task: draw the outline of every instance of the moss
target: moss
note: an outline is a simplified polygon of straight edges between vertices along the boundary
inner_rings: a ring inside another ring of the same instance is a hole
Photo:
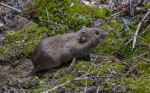
[[[17,57],[15,58],[27,56],[31,54],[32,54],[34,48],[37,43],[39,43],[39,41],[41,41],[44,36],[45,38],[46,34],[45,33],[49,31],[44,27],[37,27],[36,29],[36,25],[31,25],[31,29],[30,27],[28,30],[12,31],[8,32],[6,36],[4,42],[4,46],[6,46],[2,48],[2,45],[1,47],[2,51],[1,49],[1,54],[5,53],[4,54],[4,56],[7,56],[8,58],[15,57]]]
[[[74,83],[78,85],[76,86],[85,86],[86,82],[86,78],[85,80],[80,80],[77,82]],[[94,84],[94,80],[87,79],[87,85],[88,87],[93,85]]]
[[[146,74],[146,76],[149,75],[150,75],[150,66],[148,62],[141,61],[137,67],[135,68],[139,70],[138,71],[140,74],[145,76]]]
[[[101,52],[103,54],[104,53],[105,55],[105,53],[109,54],[113,52],[114,50],[115,52],[115,50],[118,46],[119,45],[123,42],[119,42],[122,41],[123,41],[125,37],[124,38],[120,38],[122,37],[118,34],[122,31],[121,27],[121,23],[116,21],[113,22],[109,25],[111,26],[104,25],[99,28],[101,28],[106,30],[113,29],[109,32],[108,36],[105,41],[101,44],[99,45],[101,46],[96,47],[96,51]],[[103,47],[103,46],[106,46],[104,50]]]
[[[20,71],[19,70],[18,68],[14,68],[13,70],[12,68],[12,72],[16,73]]]
[[[62,77],[61,80],[62,83],[73,80],[74,78],[75,80],[75,77],[72,73],[66,76],[67,77]]]
[[[142,33],[142,37],[145,39],[141,39],[144,40],[145,44],[147,41],[149,44],[150,36],[150,28],[148,29],[147,30],[143,35]]]
[[[150,4],[149,4],[145,6],[147,7],[145,8],[150,9]]]
[[[132,78],[127,78],[123,81],[126,82],[127,87],[128,85],[128,90],[126,90],[131,92],[132,90],[132,92],[141,93],[149,93],[149,91],[150,83],[148,82],[150,82],[148,78],[149,77],[142,77],[144,78],[139,78],[135,80]]]
[[[109,13],[107,9],[102,9],[86,6],[79,3],[79,0],[67,0],[60,1],[50,0],[46,2],[45,4],[46,0],[43,1],[44,0],[37,0],[31,5],[30,10],[31,14],[32,14],[34,19],[38,19],[39,15],[41,18],[40,22],[44,25],[46,25],[44,20],[51,23],[52,21],[53,23],[55,22],[56,24],[50,24],[53,25],[55,27],[59,26],[57,24],[61,24],[63,27],[64,25],[71,30],[76,31],[83,26],[86,26],[92,23],[94,19],[101,17],[102,18],[106,19],[106,17]],[[74,3],[73,7],[70,7],[71,3]],[[39,2],[40,4],[41,2],[40,6],[39,8]],[[41,3],[42,1],[43,3]],[[51,29],[50,27],[49,29]]]
[[[127,88],[127,92],[148,93],[150,85],[149,80],[150,71],[148,63],[138,58],[134,58],[131,62],[125,61],[124,63],[128,65],[133,64],[137,64],[140,60],[140,63],[135,68],[138,74],[137,74],[136,78],[132,76],[124,77],[127,72],[127,67],[119,62],[118,61],[138,56],[143,53],[147,52],[150,38],[150,28],[144,33],[141,32],[138,36],[140,38],[137,38],[138,42],[136,43],[136,47],[132,52],[132,41],[127,43],[131,38],[132,40],[132,35],[122,27],[122,23],[117,21],[113,21],[110,24],[104,25],[100,27],[110,32],[106,40],[95,48],[95,55],[99,57],[101,55],[109,54],[108,57],[103,59],[99,58],[97,59],[96,63],[93,64],[91,61],[79,60],[78,61],[73,68],[72,72],[66,74],[68,67],[64,67],[59,70],[55,73],[48,73],[44,74],[42,79],[32,79],[28,81],[21,81],[25,84],[29,85],[37,81],[37,85],[31,86],[30,90],[34,93],[35,92],[39,93],[45,91],[65,82],[74,80],[74,79],[83,75],[89,72],[96,71],[92,73],[91,72],[90,76],[109,76],[111,71],[113,76],[116,72],[117,78],[110,79],[106,79],[101,78],[97,79],[98,84],[101,84],[104,90],[111,89],[115,86],[118,86],[120,82]],[[30,57],[33,52],[33,50],[38,43],[45,37],[53,35],[58,35],[77,31],[79,29],[83,26],[87,26],[92,23],[95,19],[100,17],[106,19],[109,14],[108,10],[104,8],[102,9],[85,6],[79,3],[79,0],[37,0],[29,7],[33,19],[40,25],[31,24],[30,27],[26,30],[12,31],[8,32],[4,41],[4,47],[0,46],[0,60],[6,60],[5,58],[10,60],[14,58],[16,59],[27,56]],[[85,87],[85,80],[78,80],[80,81],[75,81],[62,87],[62,90],[68,89],[69,90],[79,91],[81,88],[83,91],[83,87]],[[87,86],[94,86],[95,80],[93,79],[88,79]],[[131,32],[135,33],[134,32],[138,24],[129,25]],[[53,85],[49,85],[49,81],[47,84],[47,80],[55,79],[56,83]],[[13,64],[11,65],[17,65],[19,62],[11,61]],[[11,70],[14,72],[18,72],[18,68]],[[70,7],[71,3],[74,3],[73,7]],[[9,67],[6,67],[5,70],[9,70]],[[146,26],[148,25],[146,22]],[[115,63],[115,65],[112,64]]]
[[[129,26],[130,32],[128,30],[126,31],[122,26],[124,25],[120,22],[116,21],[112,21],[110,24],[104,25],[99,28],[102,28],[108,31],[109,31],[109,35],[108,36],[104,42],[98,46],[97,46],[95,50],[98,52],[100,52],[102,54],[113,54],[115,56],[117,55],[121,55],[123,59],[126,59],[134,57],[141,54],[142,53],[148,52],[147,51],[147,50],[150,38],[149,33],[149,28],[145,33],[141,33],[137,36],[140,38],[137,38],[137,42],[134,50],[132,50],[132,41],[130,41],[132,38],[132,34],[130,33],[134,33],[137,27],[137,24],[133,24]],[[102,48],[105,47],[104,49]],[[126,28],[125,26],[124,28]],[[128,42],[129,41],[131,42]]]
[[[117,64],[114,66],[115,72],[116,70],[119,74],[119,72],[123,72],[126,68],[127,67],[121,64]]]
[[[32,16],[32,18],[36,20],[40,25],[41,26],[39,26],[32,24],[30,26],[28,30],[12,31],[8,32],[4,41],[4,47],[0,46],[0,52],[2,55],[0,58],[2,60],[6,60],[5,57],[2,57],[3,55],[7,57],[10,61],[11,59],[9,58],[13,58],[15,57],[16,59],[22,57],[31,55],[35,46],[38,43],[45,37],[52,35],[56,35],[63,34],[70,32],[74,32],[78,30],[83,26],[86,26],[92,23],[94,19],[99,18],[99,17],[106,18],[106,15],[109,13],[108,10],[104,9],[95,8],[87,6],[80,4],[78,0],[65,0],[61,1],[49,0],[35,0],[30,6],[30,12]],[[70,7],[71,3],[75,3],[73,7]],[[39,5],[40,3],[40,7]],[[40,16],[40,20],[39,18]]]
[[[76,64],[76,68],[80,70],[83,70],[83,72],[88,72],[89,69],[91,65],[91,62],[85,61],[80,61]]]

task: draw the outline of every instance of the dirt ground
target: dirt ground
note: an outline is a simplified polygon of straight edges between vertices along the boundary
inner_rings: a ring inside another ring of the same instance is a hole
[[[3,64],[7,62],[0,62],[0,93],[24,93],[28,92],[27,88],[22,88],[25,86],[20,83],[17,80],[19,80],[21,78],[26,76],[32,71],[33,67],[31,60],[28,58],[22,58],[9,63],[13,63],[11,64]],[[30,3],[34,1],[35,0],[22,0],[22,2],[20,2],[20,5],[19,10],[23,11],[21,12],[23,13],[19,13],[14,11],[13,12],[8,8],[0,5],[0,45],[3,46],[3,44],[2,43],[5,38],[5,34],[6,35],[8,31],[15,30],[26,29],[28,28],[30,23],[34,23],[30,18],[29,12],[28,12],[27,8]],[[15,0],[1,0],[0,3],[3,3],[7,5],[13,6]],[[15,80],[18,82],[11,81],[14,80]],[[9,21],[8,23],[6,22]]]
[[[19,80],[21,78],[26,76],[32,71],[33,67],[31,60],[27,58],[23,58],[19,60],[17,60],[13,63],[15,64],[9,65],[0,65],[0,71],[1,69],[0,76],[0,80],[1,84],[0,85],[1,85],[0,89],[0,93],[8,93],[12,91],[13,93],[17,93],[14,91],[19,91],[17,92],[22,93],[24,92],[20,92],[22,91],[20,90],[25,91],[25,89],[21,89],[24,87],[20,84],[18,83],[20,82],[16,82],[16,83],[13,81],[11,80]]]

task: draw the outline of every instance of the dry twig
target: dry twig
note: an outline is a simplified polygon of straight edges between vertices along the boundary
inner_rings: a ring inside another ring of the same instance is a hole
[[[20,13],[23,13],[21,11],[11,6],[1,3],[0,4],[1,5],[14,10]]]
[[[142,32],[145,33],[150,27],[150,23],[145,30]]]
[[[87,73],[83,75],[80,77],[75,78],[74,80],[68,81],[55,87],[44,92],[41,93],[48,93],[63,86],[72,82],[75,81],[86,79],[88,78],[83,78],[86,76],[99,70],[95,70],[89,73]]]
[[[85,93],[86,93],[87,87],[87,79],[86,80],[85,89]],[[92,64],[88,70],[88,74],[93,66]],[[97,58],[98,57],[96,57],[93,63],[94,64],[96,62]],[[85,77],[87,78],[87,76]]]
[[[72,62],[69,67],[66,71],[67,72],[66,74],[67,76],[69,72],[70,73],[72,69],[73,68],[74,68],[76,60],[76,59],[75,57],[72,61]]]
[[[138,26],[134,35],[133,40],[132,50],[135,48],[136,40],[138,34],[143,23],[147,17],[150,13],[150,9],[145,15],[138,25]]]

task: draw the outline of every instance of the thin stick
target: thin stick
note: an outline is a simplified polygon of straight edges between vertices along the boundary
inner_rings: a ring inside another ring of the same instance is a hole
[[[99,70],[95,70],[89,73],[87,73],[83,75],[80,77],[75,78],[74,80],[68,81],[64,83],[53,88],[44,92],[41,93],[49,93],[49,92],[59,88],[74,81],[75,81],[79,80],[84,79],[82,78],[88,75],[97,71]],[[88,78],[83,78],[86,79]]]
[[[67,70],[70,70],[74,65],[76,61],[76,59],[75,57],[72,61],[72,62]]]
[[[145,15],[138,25],[138,26],[134,35],[133,40],[132,51],[135,47],[136,41],[137,36],[142,25],[145,20],[150,13],[150,9]]]
[[[131,60],[132,59],[139,58],[149,53],[147,52],[144,53],[138,56],[127,59],[126,60],[118,61],[114,63],[111,64],[114,65],[119,63],[123,63],[122,64],[126,65],[125,62]]]
[[[145,30],[142,32],[145,33],[150,27],[150,23]]]
[[[81,77],[83,76],[73,79],[75,80],[68,81],[64,83],[53,88],[44,92],[41,93],[49,93],[49,92],[59,88],[74,81],[85,80],[86,79],[90,79],[95,78],[93,79],[98,78],[109,78],[107,77],[109,76],[102,76],[96,77],[98,76],[93,77],[95,76],[87,77]],[[110,78],[116,78],[114,77],[109,77]],[[96,69],[95,71],[97,71]],[[90,74],[89,72],[88,74]]]
[[[0,4],[1,5],[14,10],[20,13],[23,13],[21,11],[11,6],[1,3]]]
[[[119,14],[124,12],[122,11],[115,13],[109,17],[108,16],[107,20],[114,16],[118,15]]]
[[[46,8],[47,18],[49,22],[49,14],[47,8],[46,6]]]
[[[97,92],[95,93],[99,93],[100,88],[101,88],[100,84],[97,89]]]
[[[124,44],[124,42],[128,39],[126,38],[125,38],[122,43],[115,48],[111,53],[111,55],[118,49],[119,49],[122,44]]]
[[[86,93],[87,87],[87,80],[86,78],[85,88],[85,92],[83,93]],[[92,64],[88,70],[88,74],[93,66]],[[97,55],[93,63],[93,65],[96,61],[97,59]],[[87,79],[87,76],[86,77]]]
[[[150,59],[145,59],[147,58],[140,57],[141,59],[145,61],[150,62]]]
[[[129,44],[133,39],[132,37],[126,44],[125,42],[125,45]]]
[[[72,62],[69,67],[66,71],[67,71],[66,75],[68,75],[69,72],[70,74],[71,70],[75,64],[76,60],[76,59],[75,57],[72,61]]]
[[[128,24],[126,20],[122,17],[122,19],[127,28],[127,29],[129,32],[129,33],[133,35],[132,31],[130,29]]]

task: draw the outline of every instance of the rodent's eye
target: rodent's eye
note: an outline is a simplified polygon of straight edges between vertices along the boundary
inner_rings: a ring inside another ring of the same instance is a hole
[[[95,31],[95,34],[98,35],[99,33],[99,31]]]

